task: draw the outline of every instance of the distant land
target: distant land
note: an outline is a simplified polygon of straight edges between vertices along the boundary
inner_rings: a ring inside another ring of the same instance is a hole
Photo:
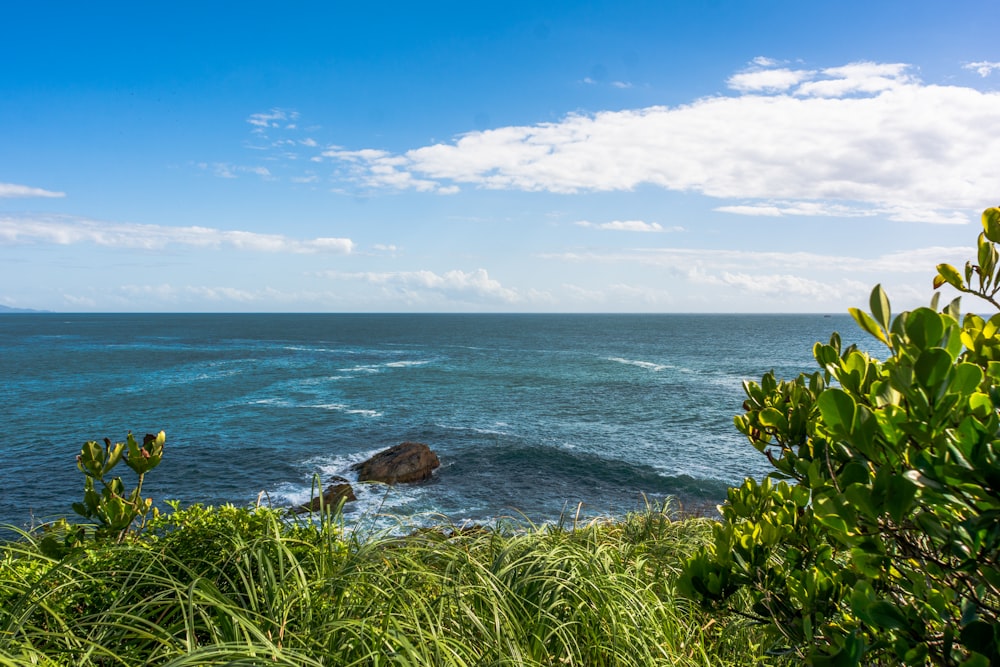
[[[0,303],[0,314],[27,313],[39,313],[48,312],[50,311],[36,310],[32,309],[16,308],[5,306]]]

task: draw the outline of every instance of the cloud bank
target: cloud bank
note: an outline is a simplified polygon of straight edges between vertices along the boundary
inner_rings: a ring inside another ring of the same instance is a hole
[[[173,245],[206,248],[219,248],[226,247],[240,250],[264,252],[350,254],[354,249],[354,244],[350,239],[324,237],[305,240],[293,239],[282,235],[233,230],[222,230],[198,226],[174,227],[144,224],[110,223],[65,216],[39,217],[0,216],[0,243],[48,243],[60,245],[87,243],[109,247],[154,250]]]
[[[969,214],[997,196],[998,185],[993,156],[1000,154],[1000,94],[966,87],[924,84],[908,64],[860,62],[822,69],[794,68],[760,57],[745,70],[728,78],[729,94],[699,99],[687,105],[568,115],[560,121],[471,132],[445,142],[396,153],[370,148],[351,150],[336,146],[321,153],[324,159],[335,161],[346,175],[366,187],[453,193],[460,187],[570,193],[593,191],[628,191],[644,185],[742,202],[719,210],[738,214],[883,215],[895,220],[943,223],[966,222]],[[993,63],[973,63],[980,73],[992,71]]]
[[[653,222],[647,222],[639,220],[627,220],[625,221],[617,220],[604,223],[595,223],[585,220],[574,223],[579,226],[609,231],[649,232],[682,231],[677,227],[673,227],[669,229],[664,229],[659,223]]]
[[[40,188],[10,183],[0,183],[0,198],[60,198],[65,197],[65,193],[61,192],[51,191]]]
[[[361,272],[357,273],[329,272],[323,273],[326,277],[345,280],[355,280],[392,289],[401,295],[415,297],[422,293],[432,293],[442,296],[461,299],[470,297],[509,304],[523,301],[524,297],[516,290],[504,287],[500,282],[490,277],[485,269],[480,268],[474,271],[453,270],[440,273],[427,270],[392,272]]]

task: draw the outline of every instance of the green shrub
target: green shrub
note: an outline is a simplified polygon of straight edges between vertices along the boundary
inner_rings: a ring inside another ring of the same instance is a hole
[[[769,373],[759,383],[745,382],[745,414],[735,417],[736,426],[776,469],[760,483],[752,479],[730,490],[711,546],[687,561],[678,585],[682,593],[712,607],[725,608],[739,590],[750,597],[753,610],[743,615],[768,629],[774,655],[785,654],[814,665],[921,664],[980,666],[1000,664],[1000,347],[1000,314],[987,321],[974,314],[960,315],[958,299],[939,312],[936,295],[930,306],[891,316],[889,301],[880,286],[873,288],[869,313],[850,309],[856,323],[888,347],[886,360],[878,360],[852,347],[843,350],[838,334],[812,350],[820,370],[782,382]],[[985,211],[977,264],[968,263],[963,276],[952,266],[940,264],[934,288],[946,283],[994,303],[1000,284],[996,244],[1000,239],[1000,208]]]
[[[142,488],[146,473],[161,463],[166,435],[161,430],[158,435],[146,434],[140,446],[130,431],[125,442],[113,443],[105,437],[103,447],[95,441],[86,441],[76,459],[78,469],[85,475],[84,496],[82,502],[73,503],[72,508],[79,515],[94,522],[93,535],[96,541],[113,540],[121,544],[129,534],[137,535],[142,532],[152,505],[152,498],[142,498]],[[45,535],[40,542],[41,548],[50,556],[61,557],[75,549],[85,547],[86,527],[70,524],[64,518],[44,527]],[[120,476],[109,477],[110,473],[121,461],[137,475],[136,487],[128,493]]]
[[[88,542],[57,560],[41,554],[30,534],[0,548],[0,665],[130,666],[135,665],[422,665],[439,667],[481,665],[691,666],[754,664],[759,654],[756,633],[720,622],[674,597],[672,583],[682,559],[711,537],[709,520],[674,521],[666,507],[653,507],[615,521],[598,521],[570,527],[425,528],[406,535],[351,536],[332,523],[294,522],[267,508],[176,507],[152,521],[139,540]]]

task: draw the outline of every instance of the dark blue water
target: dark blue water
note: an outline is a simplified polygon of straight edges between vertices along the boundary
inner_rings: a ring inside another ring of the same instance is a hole
[[[261,495],[277,506],[307,500],[313,474],[349,476],[348,465],[405,439],[428,443],[443,463],[431,482],[417,486],[363,487],[348,518],[383,512],[407,516],[436,512],[455,520],[485,520],[518,512],[536,521],[555,520],[563,511],[591,515],[631,511],[646,497],[678,496],[688,502],[719,500],[728,485],[767,472],[767,463],[731,426],[743,400],[741,381],[774,369],[781,378],[812,370],[811,345],[838,329],[849,341],[864,339],[847,316],[793,315],[145,315],[16,314],[0,316],[0,523],[23,525],[70,512],[69,504],[80,497],[84,478],[74,465],[82,442],[166,430],[165,461],[149,475],[144,489],[158,501],[252,504]]]

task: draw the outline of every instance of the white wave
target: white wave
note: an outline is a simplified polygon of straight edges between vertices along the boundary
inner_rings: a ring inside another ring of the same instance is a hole
[[[362,409],[351,409],[346,411],[349,414],[359,414],[368,417],[375,418],[383,416],[382,412],[374,410]]]
[[[263,399],[259,399],[246,402],[249,405],[263,405],[281,407],[291,407],[291,404],[284,400],[275,398],[267,398]]]
[[[299,407],[321,409],[342,412],[349,414],[357,414],[373,418],[383,416],[383,413],[376,410],[351,408],[343,404],[332,403],[328,404],[312,404],[297,406]]]
[[[310,346],[302,346],[286,345],[281,348],[287,351],[292,351],[313,352],[328,353],[345,354],[349,355],[358,353],[348,349],[339,349]]]
[[[321,457],[305,461],[306,474],[297,482],[288,481],[281,483],[269,492],[273,502],[279,506],[297,506],[307,503],[317,491],[313,475],[318,475],[322,486],[326,487],[332,478],[337,477],[347,480],[358,499],[344,505],[344,514],[354,519],[371,516],[373,527],[390,528],[394,519],[384,517],[395,514],[402,515],[408,514],[407,510],[419,505],[426,494],[423,485],[388,485],[376,483],[359,482],[355,471],[350,467],[365,460],[384,449],[378,448],[340,456]]]
[[[618,357],[607,358],[610,361],[634,366],[658,372],[672,367],[667,365],[638,360],[631,360]]]
[[[348,368],[339,368],[337,372],[352,373],[378,373],[382,372],[379,365],[360,365]]]
[[[511,435],[510,430],[499,430],[508,426],[507,423],[497,422],[491,427],[480,427],[464,425],[460,425],[439,423],[435,423],[436,427],[447,430],[471,432],[484,435],[502,436],[503,435]]]
[[[338,369],[339,372],[356,373],[381,373],[384,369],[391,368],[405,368],[425,365],[432,362],[429,360],[402,360],[376,364],[359,365],[348,368],[342,368]]]

